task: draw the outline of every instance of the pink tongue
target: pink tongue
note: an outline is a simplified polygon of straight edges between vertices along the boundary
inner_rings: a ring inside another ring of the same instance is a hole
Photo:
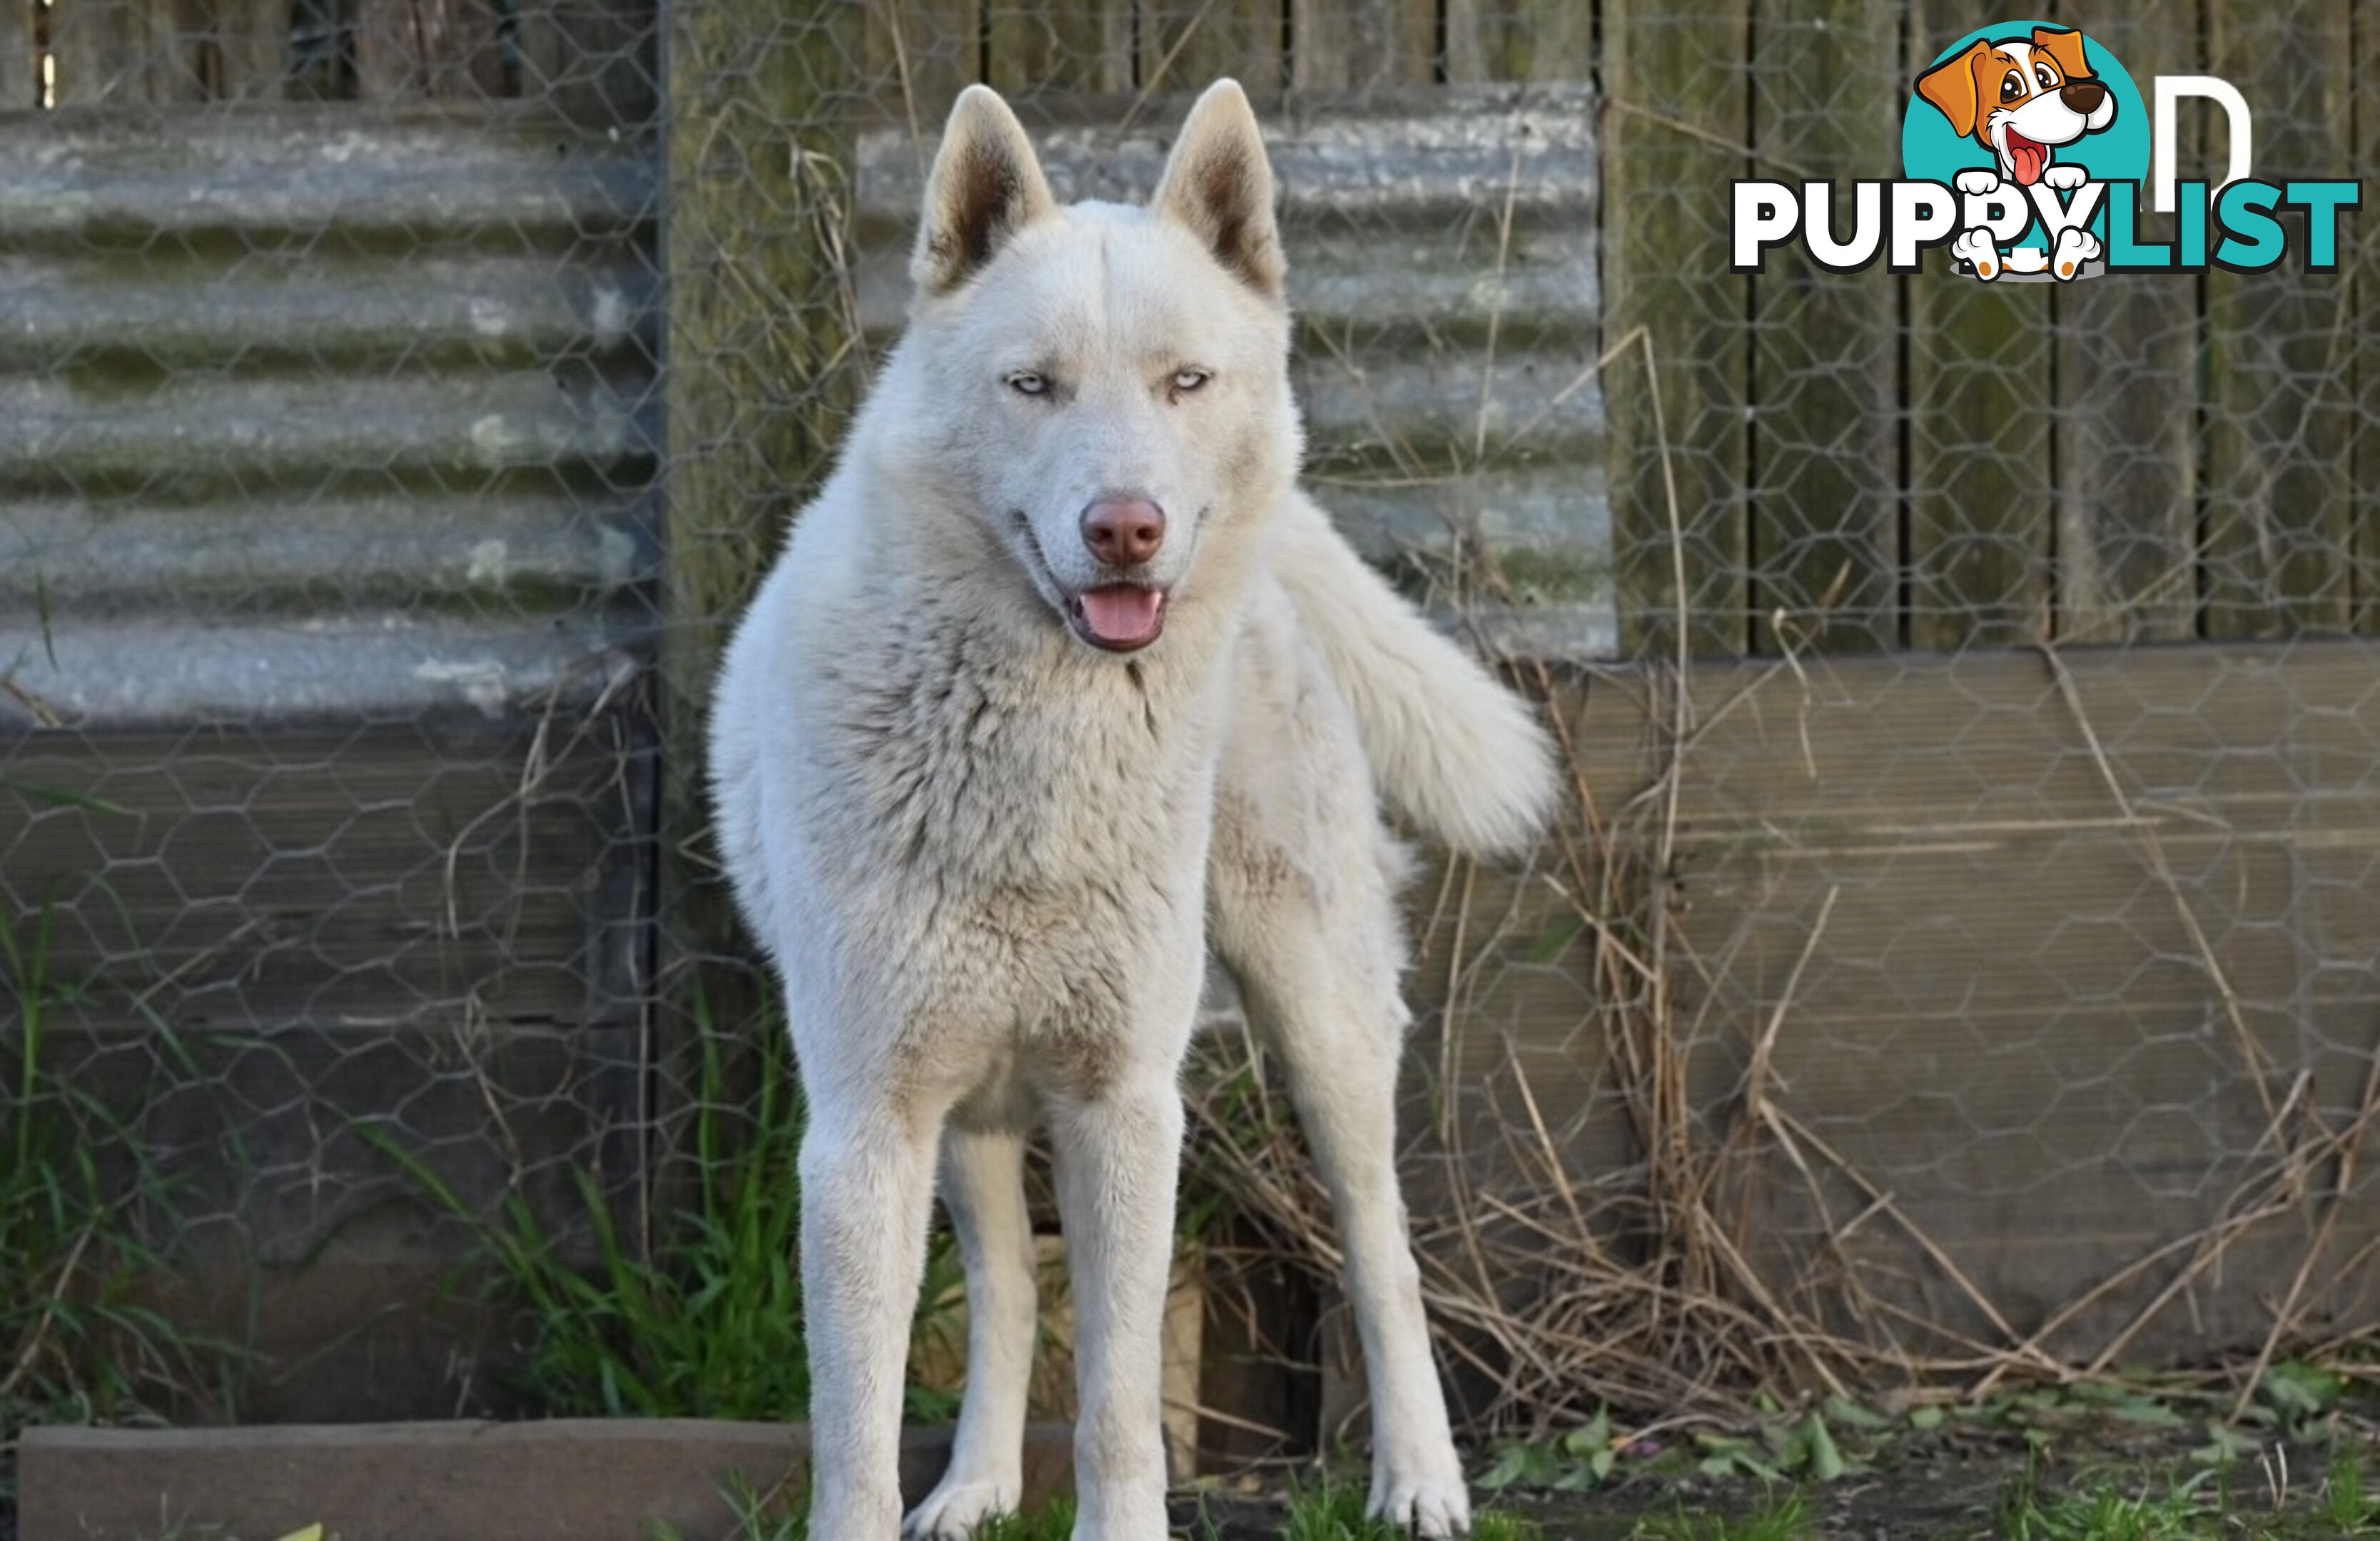
[[[2038,180],[2047,157],[2046,147],[2011,133],[2010,149],[2017,178],[2021,185],[2030,186]]]
[[[1100,640],[1111,643],[1143,642],[1154,637],[1159,629],[1161,595],[1158,590],[1129,585],[1108,585],[1086,590],[1081,597],[1083,615],[1089,629]]]

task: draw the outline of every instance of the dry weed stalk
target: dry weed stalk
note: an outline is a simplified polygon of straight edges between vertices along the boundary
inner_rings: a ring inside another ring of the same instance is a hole
[[[1450,938],[1435,1117],[1408,1154],[1425,1294],[1473,1434],[1542,1434],[1610,1404],[1673,1423],[1742,1421],[1765,1397],[1787,1402],[1819,1395],[1980,1398],[2010,1384],[2122,1382],[2124,1350],[2251,1234],[2309,1220],[2303,1259],[2277,1284],[2269,1334],[2253,1361],[2204,1371],[2246,1400],[2277,1355],[2368,1342],[2370,1333],[2338,1334],[2315,1320],[2316,1280],[2380,1099],[2380,1058],[2351,1116],[2325,1122],[2302,1081],[2276,1105],[2265,1056],[2247,1031],[2224,971],[2153,838],[2142,836],[2143,868],[2172,897],[2266,1120],[2265,1135],[2210,1223],[2136,1258],[2035,1320],[2015,1320],[1896,1197],[1885,1174],[1864,1172],[1793,1111],[1771,1068],[1779,1036],[1794,1032],[1798,984],[1831,918],[1834,892],[1803,924],[1803,950],[1779,999],[1762,1012],[1730,1093],[1712,1097],[1706,1053],[1715,1029],[1683,1002],[1730,969],[1730,952],[1700,953],[1677,901],[1681,808],[1692,748],[1710,725],[1785,671],[1808,683],[1793,649],[1825,616],[1777,619],[1789,653],[1717,703],[1694,699],[1682,528],[1650,336],[1639,328],[1613,343],[1571,389],[1626,358],[1641,358],[1662,468],[1673,573],[1675,656],[1590,678],[1592,687],[1641,693],[1650,774],[1618,807],[1600,807],[1585,757],[1620,752],[1574,736],[1578,675],[1498,640],[1488,613],[1515,601],[1486,541],[1451,517],[1455,551],[1439,592],[1509,678],[1548,703],[1573,791],[1568,814],[1525,883],[1560,897],[1588,953],[1582,1038],[1600,1048],[1596,1111],[1625,1124],[1627,1159],[1592,1171],[1548,1117],[1530,1071],[1545,1060],[1509,1035],[1488,1074],[1462,1049],[1480,1015],[1481,959],[1499,940],[1475,870],[1450,868],[1430,908],[1429,935]],[[1212,1050],[1196,1105],[1199,1183],[1250,1219],[1280,1259],[1311,1270],[1326,1296],[1340,1256],[1329,1207],[1251,1047]],[[2055,651],[2046,652],[2053,682],[2115,803],[2129,816],[2131,803]],[[1401,485],[1474,475],[1492,451],[1477,437],[1442,468],[1397,443]],[[1800,725],[1803,759],[1815,775],[1806,709]],[[2380,1247],[2373,1243],[2338,1265],[2351,1269]]]

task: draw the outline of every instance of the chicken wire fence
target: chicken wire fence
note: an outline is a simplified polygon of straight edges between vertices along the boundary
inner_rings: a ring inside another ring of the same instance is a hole
[[[2274,1355],[2364,1341],[2377,1219],[2358,1157],[2379,1087],[2380,663],[2371,246],[2351,218],[2338,273],[2105,277],[2064,286],[1726,265],[1730,178],[1893,176],[1912,73],[1984,18],[1926,3],[1238,0],[635,5],[631,0],[49,0],[0,12],[0,883],[14,1001],[12,1130],[103,1156],[175,1277],[140,1286],[257,1350],[237,1409],[265,1418],[504,1408],[514,1326],[435,1304],[469,1234],[424,1181],[481,1213],[519,1194],[568,1256],[592,1257],[584,1172],[639,1244],[666,1253],[700,1111],[737,1102],[699,1046],[764,1020],[766,989],[728,920],[702,826],[698,722],[718,645],[901,322],[913,214],[941,112],[976,79],[1011,96],[1062,197],[1145,195],[1189,91],[1229,72],[1257,97],[1281,180],[1311,483],[1362,549],[1552,705],[1578,801],[1523,870],[1439,868],[1419,887],[1406,1183],[1444,1360],[1472,1428],[1529,1427],[1605,1401],[1718,1413],[1752,1392],[2106,1375],[2179,1359],[2248,1381]],[[1223,1003],[1192,1085],[1210,1343],[1324,1362],[1320,1388],[1266,1389],[1332,1421],[1361,1401],[1329,1283],[1332,1228],[1277,1096]],[[2063,11],[2133,71],[2223,75],[2254,104],[2259,176],[2330,176],[2372,160],[2371,23],[2344,0]],[[73,1225],[0,1298],[97,1288]],[[0,1317],[18,1353],[57,1353],[35,1310]]]

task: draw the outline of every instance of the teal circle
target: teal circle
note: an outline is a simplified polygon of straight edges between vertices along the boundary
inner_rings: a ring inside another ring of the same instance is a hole
[[[2086,32],[2084,38],[2090,63],[2116,98],[2117,115],[2108,127],[2053,152],[2053,163],[2083,164],[2094,180],[2147,182],[2151,165],[2151,115],[2132,78],[2110,50]],[[1960,170],[1997,168],[1992,153],[1972,139],[1959,135],[1939,110],[1916,92],[1912,81],[1901,135],[1904,176],[1952,185]],[[2063,30],[2058,23],[2027,19],[2008,21],[1971,31],[1937,55],[1935,65],[1966,49],[1978,40],[2017,38],[2029,42],[2035,26]],[[2046,243],[2037,218],[2014,245],[2039,248]],[[2106,238],[2106,214],[2104,208],[2091,222],[2094,232]]]

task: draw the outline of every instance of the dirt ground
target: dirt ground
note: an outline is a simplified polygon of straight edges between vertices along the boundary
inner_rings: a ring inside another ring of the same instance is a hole
[[[2180,1432],[2118,1430],[2042,1445],[2016,1437],[1975,1437],[1969,1431],[1897,1443],[1833,1482],[1778,1488],[1749,1478],[1642,1474],[1584,1493],[1475,1495],[1488,1507],[1535,1523],[1545,1541],[2158,1541],[2159,1537],[2237,1536],[2245,1541],[2332,1541],[2344,1535],[2380,1535],[2361,1525],[2342,1530],[2330,1505],[2327,1476],[2337,1447],[2278,1444],[2213,1468],[2196,1451],[2201,1440]],[[1286,1499],[1208,1495],[1176,1504],[1175,1523],[1198,1541],[1281,1541]],[[2080,1502],[2045,1523],[2060,1499],[2102,1496],[2146,1499],[2168,1518],[2111,1523],[2082,1520]],[[1773,1516],[1780,1502],[1797,1491],[1806,1517],[1801,1524],[1779,1527]],[[2365,1440],[2355,1457],[2367,1469],[2380,1446]],[[2193,1517],[2188,1529],[2158,1528],[2184,1511]],[[1767,1513],[1770,1524],[1737,1523]]]

